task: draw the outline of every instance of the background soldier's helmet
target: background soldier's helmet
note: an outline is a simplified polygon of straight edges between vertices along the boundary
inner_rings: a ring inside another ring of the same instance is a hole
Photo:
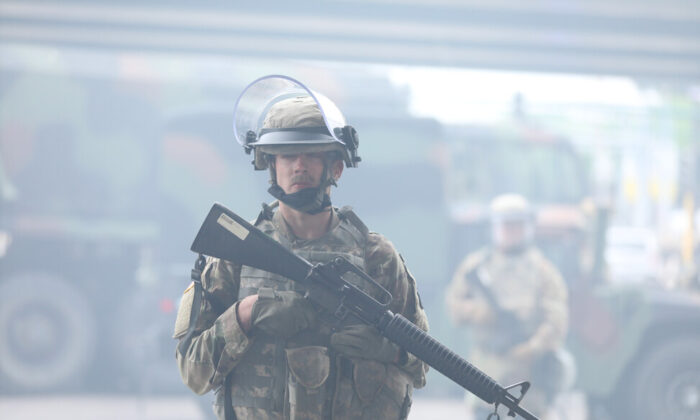
[[[492,223],[516,222],[520,221],[526,223],[532,222],[534,217],[533,211],[530,204],[526,198],[518,194],[504,194],[496,197],[491,201],[490,210]]]
[[[354,128],[346,124],[344,117],[335,104],[323,95],[311,90],[296,80],[285,76],[266,76],[253,82],[246,88],[238,99],[234,113],[234,132],[238,141],[243,145],[247,153],[253,152],[255,169],[261,170],[268,167],[268,156],[279,154],[291,154],[321,152],[336,152],[345,162],[347,167],[356,167],[361,158],[357,154],[359,139]]]
[[[491,203],[491,215],[492,237],[492,242],[500,248],[509,252],[518,252],[525,249],[525,247],[533,242],[534,236],[534,214],[530,205],[526,198],[517,194],[505,194],[496,197]],[[519,225],[521,229],[512,230]]]

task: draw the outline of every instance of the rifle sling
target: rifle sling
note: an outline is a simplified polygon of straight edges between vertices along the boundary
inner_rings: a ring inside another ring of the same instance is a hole
[[[492,290],[483,283],[478,273],[480,265],[477,268],[467,273],[466,277],[469,284],[475,285],[481,292],[488,303],[494,310],[498,317],[510,317],[514,319],[518,319],[513,312],[505,309],[499,304]],[[484,262],[488,261],[488,258],[484,261]]]
[[[232,375],[228,374],[225,378],[224,383],[224,420],[236,420],[235,412],[233,406],[231,392],[231,381]]]
[[[201,304],[203,292],[203,289],[201,281],[201,275],[206,263],[205,257],[200,253],[191,272],[191,276],[194,286],[194,294],[188,329],[184,337],[180,341],[178,345],[178,350],[182,357],[185,357],[188,348],[197,325],[201,310]]]

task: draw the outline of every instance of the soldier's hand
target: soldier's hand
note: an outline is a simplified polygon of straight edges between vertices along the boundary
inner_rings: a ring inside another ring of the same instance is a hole
[[[312,328],[317,324],[317,313],[310,302],[298,293],[293,291],[278,291],[262,287],[258,292],[258,298],[252,307],[251,316],[252,331],[258,330],[274,336],[290,337],[305,329]]]
[[[338,332],[331,335],[330,339],[331,347],[340,353],[351,358],[359,358],[375,360],[384,363],[396,363],[399,359],[400,351],[399,347],[381,335],[377,329],[371,326],[360,324],[347,326]]]

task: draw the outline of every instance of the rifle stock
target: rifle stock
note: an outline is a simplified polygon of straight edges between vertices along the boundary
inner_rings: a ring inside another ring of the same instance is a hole
[[[227,208],[217,203],[212,207],[191,247],[192,251],[278,274],[305,285],[308,298],[337,318],[342,318],[351,315],[377,328],[387,338],[488,403],[505,405],[509,410],[509,415],[517,414],[528,420],[539,420],[518,404],[529,388],[529,383],[525,382],[506,388],[472,365],[399,314],[394,314],[387,308],[389,300],[381,303],[341,277],[345,272],[352,271],[373,282],[370,277],[341,257],[328,264],[313,265],[296,255]],[[508,391],[515,387],[520,387],[520,396],[516,397]]]
[[[290,251],[269,237],[236,214],[219,203],[215,203],[203,223],[191,247],[192,251],[261,269],[262,270],[281,275],[295,281],[304,282],[312,268],[311,264],[300,258],[284,258]]]

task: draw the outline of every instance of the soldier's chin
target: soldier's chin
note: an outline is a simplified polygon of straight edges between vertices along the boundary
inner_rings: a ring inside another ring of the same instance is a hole
[[[299,183],[297,184],[293,184],[290,188],[290,193],[294,193],[303,190],[308,189],[315,188],[315,186],[311,184],[305,183]]]
[[[527,247],[527,243],[525,242],[516,242],[514,243],[506,244],[499,246],[502,252],[506,253],[507,254],[517,254],[523,252]]]

